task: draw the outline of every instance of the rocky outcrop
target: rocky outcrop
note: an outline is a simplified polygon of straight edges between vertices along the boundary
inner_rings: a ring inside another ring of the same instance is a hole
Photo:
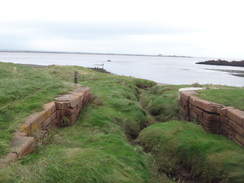
[[[244,60],[240,61],[231,61],[231,62],[224,60],[219,59],[217,60],[211,60],[200,62],[195,63],[197,64],[201,64],[214,65],[229,66],[233,66],[244,67]]]

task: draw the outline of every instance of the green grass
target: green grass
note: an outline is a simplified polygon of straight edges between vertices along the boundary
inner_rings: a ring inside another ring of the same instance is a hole
[[[190,171],[192,177],[198,177],[198,182],[211,182],[216,181],[238,183],[244,180],[244,149],[227,138],[207,133],[198,125],[189,122],[175,121],[174,121],[152,125],[141,132],[138,138],[139,145],[142,145],[147,152],[151,152],[156,159],[160,170],[169,174],[174,175],[175,171],[181,166]]]
[[[210,89],[206,90],[198,91],[198,96],[203,99],[217,103],[222,104],[226,106],[231,106],[239,109],[244,110],[244,88],[233,88],[231,89]]]

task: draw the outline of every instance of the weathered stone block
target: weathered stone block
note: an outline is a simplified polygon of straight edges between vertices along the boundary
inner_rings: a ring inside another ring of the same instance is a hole
[[[181,107],[185,109],[188,109],[189,105],[188,107],[188,102],[182,98],[180,98],[179,102]]]
[[[226,116],[233,121],[235,121],[238,125],[243,126],[244,126],[243,124],[244,116],[244,111],[238,110],[239,109],[230,108],[228,110],[227,108]]]
[[[27,154],[29,154],[35,150],[35,142],[34,137],[15,137],[12,142],[12,146],[11,151],[14,153],[16,153],[18,158],[20,158],[26,155]]]
[[[197,114],[199,115],[197,116],[203,116],[203,110],[200,109],[194,106],[193,105],[192,110]]]
[[[49,102],[51,103],[44,104],[44,110],[49,111],[50,111],[51,114],[55,112],[56,110],[56,106],[54,102]]]
[[[220,120],[220,116],[215,114],[204,112],[203,113],[203,118],[209,121],[215,121],[219,122]]]
[[[191,110],[190,113],[190,119],[193,121],[198,119],[198,116],[196,112],[195,114],[195,112]]]
[[[236,123],[234,123],[236,122],[229,119],[227,119],[227,122],[229,126],[233,128],[233,130],[240,134],[241,135],[243,135],[244,137],[244,128],[239,125]]]
[[[195,96],[190,96],[189,103],[195,106],[208,112],[215,113],[219,114],[220,111],[223,106],[218,104],[213,103],[199,98]]]
[[[233,109],[233,107],[225,107],[221,108],[220,112],[220,116],[225,117],[226,117],[227,111],[229,109]]]
[[[181,99],[182,98],[188,102],[189,102],[190,95],[191,96],[196,94],[196,92],[194,91],[179,91],[179,95]]]
[[[56,109],[59,110],[65,109],[69,108],[69,103],[67,100],[66,102],[62,101],[63,102],[59,101],[55,101]]]
[[[50,125],[52,121],[51,117],[47,119],[42,123],[42,129],[47,129],[49,125]]]
[[[207,120],[202,117],[199,116],[198,119],[199,122],[205,126],[209,128],[214,128],[219,129],[220,127],[220,123],[217,121],[211,121]]]
[[[240,145],[244,146],[244,136],[240,135],[241,134],[236,134],[235,139]]]
[[[55,109],[55,112],[51,115],[51,119],[52,121],[56,119],[57,117],[57,111]]]
[[[230,125],[225,124],[221,124],[220,128],[221,128],[220,134],[221,133],[223,135],[227,136],[227,138],[230,134],[230,136],[234,136],[235,132],[232,128],[233,127],[228,126]]]

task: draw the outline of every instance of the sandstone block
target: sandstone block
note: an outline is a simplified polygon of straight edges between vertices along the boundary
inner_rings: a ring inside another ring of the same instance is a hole
[[[51,124],[52,120],[51,117],[47,119],[42,123],[42,129],[47,129],[47,127]]]
[[[192,110],[199,116],[203,116],[203,110],[200,109],[194,106],[193,105]]]
[[[227,122],[230,127],[232,127],[232,129],[241,135],[244,136],[244,128],[239,125],[236,123],[234,123],[236,122],[229,119],[227,119]]]
[[[27,154],[29,154],[34,151],[35,147],[35,142],[34,137],[18,137],[14,138],[12,142],[12,146],[11,151],[14,153],[16,153],[18,158],[20,158],[26,155]]]
[[[189,103],[199,108],[211,113],[215,113],[219,114],[220,110],[224,107],[223,106],[218,104],[207,101],[199,98],[195,96],[190,96]]]
[[[236,134],[235,139],[240,145],[244,146],[244,136],[240,135],[241,134]]]
[[[227,138],[230,134],[230,136],[234,136],[235,132],[232,128],[233,127],[228,126],[230,125],[225,124],[221,124],[220,129],[221,127],[221,134],[227,136]]]
[[[220,116],[226,117],[227,111],[229,109],[235,109],[232,107],[223,107],[220,111]]]
[[[228,110],[227,108],[226,116],[233,121],[235,121],[238,125],[243,126],[244,126],[243,124],[244,118],[244,111],[238,110],[240,109],[229,108]]]
[[[52,112],[51,113],[51,114],[55,112],[56,108],[56,106],[54,102],[50,102],[46,104],[44,104],[44,110]]]
[[[193,112],[195,111],[190,111],[190,119],[193,121],[198,119],[198,117],[197,113]]]
[[[203,113],[203,118],[209,121],[214,121],[219,122],[220,120],[220,116],[215,114],[204,112]]]
[[[207,120],[204,118],[199,116],[198,119],[199,122],[205,126],[209,128],[214,128],[219,129],[220,127],[220,123],[217,121],[211,121]]]
[[[188,102],[189,102],[190,95],[191,96],[195,96],[196,95],[196,91],[192,90],[187,90],[183,91],[179,91],[179,98],[182,98]]]

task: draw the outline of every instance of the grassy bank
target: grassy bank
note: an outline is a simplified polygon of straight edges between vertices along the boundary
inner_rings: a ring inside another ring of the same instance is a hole
[[[210,101],[225,105],[226,106],[232,106],[239,109],[244,110],[244,88],[233,88],[231,89],[212,89],[199,91],[197,92],[199,97],[204,99]]]
[[[41,70],[33,68],[24,67],[24,66],[6,63],[0,63],[0,130],[1,128],[0,137],[0,157],[8,151],[8,149],[12,135],[12,132],[17,129],[20,124],[24,122],[25,117],[31,113],[40,110],[43,104],[53,100],[57,95],[68,92],[73,87],[68,83],[64,82],[62,79],[53,77],[52,73],[45,69]]]
[[[32,95],[39,90],[34,87],[46,80],[54,85],[59,84],[60,89],[67,86],[72,86],[74,70],[79,72],[79,84],[91,87],[93,96],[92,100],[86,108],[82,110],[82,115],[76,126],[60,129],[51,133],[42,146],[38,146],[38,150],[15,163],[0,171],[0,182],[168,182],[167,176],[159,175],[156,170],[154,172],[154,161],[151,155],[143,153],[140,147],[134,147],[129,143],[127,139],[132,140],[137,137],[142,128],[147,126],[149,117],[146,112],[140,104],[139,99],[141,91],[156,85],[154,82],[126,77],[117,76],[109,74],[101,73],[80,67],[50,66],[39,70],[21,67],[16,70],[21,74],[30,73],[26,75],[25,79],[27,83],[25,87],[33,87],[33,91],[25,95],[37,97],[39,95]],[[22,116],[15,112],[19,107],[17,106],[12,113],[15,117],[16,121],[13,127],[10,123],[6,123],[6,130],[2,131],[11,137],[11,132],[18,127],[22,120],[17,119],[24,119],[25,115]],[[8,100],[1,109],[7,110],[13,100]],[[41,109],[39,105],[31,107],[28,113]],[[15,66],[7,63],[6,66],[10,71]],[[37,73],[43,77],[32,78],[31,76]],[[23,97],[19,104],[27,103],[27,100]],[[50,98],[48,97],[40,101],[40,104],[45,102]],[[3,140],[7,145],[10,140],[5,138]],[[45,91],[55,90],[55,88],[49,87]],[[9,121],[10,116],[6,116],[4,120]],[[7,146],[1,146],[7,151]],[[44,83],[40,86],[48,85]],[[52,98],[59,93],[55,93]],[[12,131],[7,130],[12,129]]]
[[[224,182],[239,183],[244,180],[244,149],[233,142],[223,137],[207,133],[198,125],[188,122],[171,121],[169,122],[152,125],[141,132],[138,141],[140,145],[142,145],[147,152],[151,152],[157,161],[159,170],[167,173],[172,176],[176,176],[178,170],[183,169],[190,172],[190,177],[196,177],[196,182]]]

